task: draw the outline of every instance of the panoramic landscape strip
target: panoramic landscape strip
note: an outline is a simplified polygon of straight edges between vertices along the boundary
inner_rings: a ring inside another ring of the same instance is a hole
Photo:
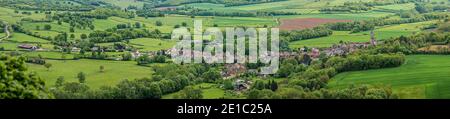
[[[450,0],[253,0],[0,0],[0,99],[450,99],[450,16]]]

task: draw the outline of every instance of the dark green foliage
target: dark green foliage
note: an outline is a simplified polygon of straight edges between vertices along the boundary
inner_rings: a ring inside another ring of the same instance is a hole
[[[86,81],[86,74],[82,72],[79,72],[77,75],[77,77],[79,81],[79,83],[85,83]]]
[[[225,80],[224,82],[223,80],[223,85],[224,89],[229,90],[234,90],[235,87],[234,86],[232,81],[230,80]]]
[[[165,63],[166,61],[166,56],[162,55],[149,56],[146,54],[144,54],[144,55],[137,58],[136,60],[138,65],[143,65],[153,63]]]
[[[333,57],[329,59],[328,60],[325,64],[325,67],[328,67],[336,69],[336,71],[340,72],[351,71],[374,69],[384,68],[395,67],[401,66],[405,61],[405,56],[402,54],[386,54],[370,55],[364,54],[362,55],[352,55],[345,58],[339,57]]]
[[[182,90],[181,90],[179,94],[175,96],[175,98],[182,99],[202,99],[203,97],[202,92],[203,94],[202,90],[193,88],[194,87],[189,86],[187,87],[186,87]]]
[[[202,77],[203,79],[208,82],[213,82],[217,80],[222,79],[222,77],[220,73],[220,72],[214,70],[210,70],[206,72],[202,75]]]
[[[291,88],[286,88],[280,89],[278,94],[280,95],[282,99],[396,99],[399,97],[398,96],[392,93],[392,88],[383,86],[379,87],[371,87],[363,85],[364,86],[359,86],[357,87],[353,86],[349,88],[340,90],[331,90],[323,89],[315,91],[311,91],[299,89]]]
[[[34,73],[29,73],[26,67],[25,58],[21,57],[14,57],[6,56],[2,54],[0,57],[0,99],[41,99],[52,98],[52,96],[47,90],[45,86],[45,82],[41,79]]]
[[[315,27],[311,29],[306,29],[297,31],[283,32],[280,33],[280,36],[284,38],[288,41],[291,42],[291,41],[295,41],[309,39],[321,37],[328,36],[332,34],[332,31],[326,27],[318,26],[320,27]]]

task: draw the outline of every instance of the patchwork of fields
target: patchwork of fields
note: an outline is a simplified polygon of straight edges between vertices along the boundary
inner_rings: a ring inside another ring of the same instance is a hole
[[[363,71],[347,72],[340,74],[333,78],[329,84],[329,88],[335,89],[344,88],[354,84],[386,85],[392,87],[394,92],[398,94],[402,98],[430,98],[435,99],[446,98],[446,99],[450,98],[450,56],[440,55],[412,55],[407,57],[407,62],[403,66],[395,68],[384,69]]]
[[[398,15],[404,12],[411,12],[412,16],[419,15],[416,4],[412,3],[373,5],[369,10],[349,10],[349,12],[324,12],[322,8],[343,7],[347,4],[361,2],[353,0],[288,0],[275,2],[242,4],[234,6],[228,6],[224,4],[186,2],[182,0],[165,0],[159,2],[170,2],[161,7],[195,9],[197,10],[187,12],[199,12],[203,11],[214,12],[212,16],[171,14],[172,11],[154,5],[151,9],[162,10],[164,14],[160,14],[156,17],[152,16],[139,16],[137,10],[142,9],[150,3],[149,1],[135,0],[102,0],[114,6],[114,10],[121,12],[130,12],[136,16],[124,17],[116,14],[103,18],[97,18],[90,16],[85,19],[92,20],[93,29],[86,25],[74,28],[76,20],[71,21],[69,16],[69,22],[58,23],[59,18],[51,15],[60,13],[73,12],[85,12],[68,10],[56,11],[45,11],[16,9],[10,6],[0,6],[0,20],[6,24],[19,26],[27,33],[21,33],[16,27],[10,28],[12,33],[10,37],[0,42],[1,53],[18,53],[25,57],[40,58],[52,65],[49,69],[42,65],[26,63],[30,72],[36,72],[45,81],[46,85],[54,86],[58,77],[64,77],[66,82],[78,82],[77,74],[81,72],[86,73],[86,84],[93,89],[98,89],[104,86],[113,86],[126,79],[131,80],[142,78],[157,79],[152,77],[153,73],[152,65],[164,65],[171,62],[167,59],[159,63],[152,62],[144,65],[137,65],[138,57],[132,56],[131,61],[121,61],[125,53],[131,54],[137,51],[145,53],[171,49],[177,42],[168,38],[174,29],[182,26],[192,29],[194,25],[194,20],[202,20],[203,28],[212,27],[226,28],[231,27],[255,27],[259,28],[266,27],[275,27],[285,31],[302,30],[329,23],[357,21],[385,17],[389,20],[408,20]],[[408,55],[406,63],[402,67],[364,71],[344,72],[331,79],[328,85],[329,89],[341,89],[346,88],[353,84],[387,85],[392,87],[393,91],[402,98],[450,98],[450,56],[442,55]],[[380,41],[396,37],[410,35],[426,31],[425,28],[449,21],[439,19],[420,22],[371,27],[356,33],[349,31],[340,31],[332,30],[333,34],[328,36],[308,37],[312,39],[293,39],[289,43],[289,48],[296,49],[304,47],[313,48],[326,48],[342,42],[368,42],[370,38],[370,30],[374,30],[376,39]],[[189,84],[195,89],[201,90],[204,99],[214,99],[221,98],[228,93],[223,87],[222,82],[217,81],[213,83],[199,82]],[[94,61],[95,57],[86,57],[95,53],[114,56]],[[443,47],[448,48],[449,45],[441,44],[428,47],[428,50],[436,51]],[[180,92],[161,95],[163,99],[174,99]],[[22,45],[40,46],[39,50],[18,48]],[[106,31],[97,38],[102,40],[95,41],[89,38],[96,35],[96,31]],[[435,0],[433,4],[449,5],[448,0]],[[135,35],[139,29],[149,34],[133,37],[124,37]],[[67,33],[67,37],[62,41],[55,40],[61,33]],[[237,13],[232,16],[220,16],[215,13]],[[245,12],[259,14],[251,17],[240,14]],[[64,51],[64,48],[71,48],[80,50],[73,52]],[[277,77],[275,81],[281,83],[286,79]],[[80,54],[84,55],[85,49],[87,56],[77,59]],[[108,49],[95,51],[92,47]],[[314,32],[307,34],[313,36],[320,33]],[[261,12],[275,12],[260,15]],[[5,36],[2,30],[0,37]],[[114,40],[103,40],[107,37]],[[374,1],[380,0],[366,0],[365,2]],[[84,49],[81,44],[89,47]],[[323,28],[327,31],[333,28]],[[436,30],[435,26],[429,31]],[[121,30],[128,33],[121,34]],[[124,25],[127,28],[118,28]],[[281,14],[284,12],[293,14]],[[74,2],[75,6],[80,4]],[[447,11],[443,13],[449,15]],[[87,17],[82,15],[77,17]]]
[[[334,31],[332,35],[330,36],[312,39],[296,41],[290,43],[290,47],[293,48],[300,48],[305,46],[312,47],[329,47],[333,45],[333,44],[337,44],[341,41],[346,42],[368,42],[370,39],[370,34],[368,31],[359,33],[350,34],[349,31]],[[403,35],[404,36],[411,35],[409,34],[420,32],[423,27],[436,23],[436,21],[425,21],[427,22],[422,22],[406,24],[393,25],[380,27],[375,30],[374,29],[375,36],[378,40],[382,40],[390,38],[398,37]]]

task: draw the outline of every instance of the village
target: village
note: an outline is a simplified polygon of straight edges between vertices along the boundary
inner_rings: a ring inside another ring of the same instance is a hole
[[[307,56],[311,58],[311,60],[317,60],[323,56],[327,57],[336,56],[343,56],[358,50],[358,49],[362,49],[377,45],[377,41],[375,35],[373,31],[370,32],[370,42],[341,42],[340,44],[336,44],[329,48],[303,48],[295,49],[292,51],[283,51],[279,53],[280,58],[281,60],[289,58],[293,58],[303,56]],[[255,74],[260,78],[264,79],[269,76],[259,74],[258,69],[251,69],[247,68],[246,64],[234,63],[229,64],[224,64],[222,69],[221,74],[224,80],[232,79],[236,79],[233,84],[235,85],[235,91],[242,91],[250,88],[250,85],[253,83],[249,80],[245,80],[239,77],[245,74]],[[167,57],[171,57],[172,53],[178,53],[182,54],[182,51],[178,51],[173,48],[170,49],[155,51],[149,51],[141,52],[137,49],[129,52],[134,60],[135,59],[144,56],[152,57],[158,55],[163,55]],[[38,45],[25,44],[21,44],[16,47],[33,52],[47,51]],[[97,52],[105,52],[103,48],[98,47],[94,47],[89,50]],[[194,50],[191,55],[194,56],[202,56],[204,52]],[[76,47],[72,47],[70,52],[78,53],[81,49]],[[122,60],[121,56],[113,59],[116,60]],[[215,54],[220,56],[227,55],[231,55],[229,54]],[[210,42],[206,41],[205,40],[205,44]]]

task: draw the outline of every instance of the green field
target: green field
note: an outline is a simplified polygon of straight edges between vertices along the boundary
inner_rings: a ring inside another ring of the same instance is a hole
[[[172,40],[162,40],[146,38],[140,38],[138,39],[129,40],[131,41],[129,42],[140,50],[143,51],[153,51],[164,50],[172,48],[177,42]]]
[[[255,27],[261,27],[265,25],[271,26],[275,26],[276,24],[275,20],[270,17],[224,17],[198,16],[193,19],[188,16],[178,15],[171,15],[164,17],[154,17],[148,18],[138,17],[131,19],[127,19],[116,17],[111,17],[106,21],[101,21],[105,23],[94,22],[98,24],[103,24],[107,26],[114,26],[120,23],[131,23],[140,22],[146,25],[146,28],[152,29],[158,29],[165,33],[169,33],[173,30],[175,25],[180,25],[184,22],[187,23],[188,27],[192,28],[193,26],[194,20],[202,20],[203,26],[207,27],[211,27],[216,24],[220,27],[242,26]],[[161,26],[156,26],[155,23],[156,21],[160,21],[164,24]]]
[[[182,5],[185,6],[192,7],[200,9],[215,11],[227,12],[244,11],[246,10],[242,10],[229,7],[225,7],[225,5],[221,4],[205,3],[193,3],[191,4]]]
[[[291,48],[299,48],[304,46],[313,47],[329,47],[333,45],[333,44],[337,44],[341,41],[348,42],[368,42],[370,39],[369,31],[359,33],[351,34],[347,31],[334,31],[332,35],[330,36],[312,39],[303,40],[297,41],[292,42],[289,44]],[[435,23],[437,21],[425,21],[427,22],[422,22],[406,24],[393,25],[385,26],[377,28],[374,32],[377,39],[380,40],[396,37],[403,35],[408,35],[415,32],[420,32],[422,27]]]
[[[63,59],[63,53],[59,52],[24,52],[23,56],[24,54],[24,56],[35,57],[39,57],[39,54],[42,58],[47,59]],[[65,54],[65,59],[72,59],[74,58],[74,54]]]
[[[415,5],[414,3],[408,3],[406,4],[397,4],[391,5],[381,6],[377,6],[374,8],[379,9],[386,10],[401,11],[408,11],[414,9]]]
[[[6,8],[4,7],[0,7],[0,20],[5,21],[11,23],[15,23],[19,21],[24,18],[28,18],[36,20],[40,20],[45,18],[45,14],[43,13],[41,13],[37,14],[33,13],[30,15],[16,14],[13,9]]]
[[[116,84],[122,80],[126,79],[133,80],[137,78],[151,77],[152,69],[148,67],[137,66],[135,61],[116,61],[96,60],[92,60],[84,59],[82,60],[68,60],[64,61],[58,60],[45,60],[53,65],[48,72],[44,65],[28,64],[30,71],[34,71],[38,72],[38,75],[44,79],[47,85],[52,86],[56,80],[59,76],[63,76],[66,82],[78,82],[77,75],[80,72],[84,72],[86,75],[86,83],[92,88],[98,88],[102,86],[111,86]],[[99,66],[104,66],[105,68],[104,72],[100,72]]]
[[[381,17],[390,16],[388,15],[393,15],[393,13],[383,12],[377,12],[373,11],[375,12],[371,12],[353,13],[348,13],[330,14],[313,14],[297,15],[293,15],[275,16],[278,18],[285,19],[304,18],[321,18],[334,19],[353,20],[364,20],[376,18]]]
[[[396,93],[402,98],[430,98],[434,99],[445,98],[450,98],[450,56],[440,55],[414,55],[410,56],[407,56],[407,63],[400,67],[385,69],[362,71],[348,72],[342,73],[334,77],[329,84],[329,88],[335,89],[344,88],[352,84],[370,84],[379,85],[381,84],[391,86],[393,89],[394,93]]]
[[[70,34],[74,34],[76,36],[74,37],[79,39],[81,34],[88,34],[93,31],[88,28],[82,29],[78,28],[74,28],[74,31],[76,32],[68,32],[70,31],[70,27],[69,23],[62,23],[60,26],[56,21],[54,22],[47,23],[37,22],[25,22],[24,24],[24,28],[34,33],[37,33],[42,36],[48,36],[52,37],[52,38],[61,33],[64,32],[68,33],[70,36]],[[50,25],[51,26],[51,30],[44,30],[44,26],[46,25]],[[100,30],[104,30],[102,29],[97,29]],[[39,27],[39,29],[36,28]]]
[[[50,41],[35,37],[31,36],[21,33],[14,33],[8,40],[8,41],[19,42],[35,43],[49,43]]]
[[[207,83],[204,83],[200,84],[194,85],[194,88],[203,90],[202,91],[203,99],[215,99],[222,98],[224,96],[224,92],[226,92],[222,89],[220,87],[219,89],[217,84]],[[162,99],[173,99],[173,96],[177,95],[180,92],[174,92],[176,93],[166,94],[168,95],[163,95]]]
[[[16,46],[20,45],[20,43],[14,43],[2,41],[1,43],[0,41],[0,47],[4,48],[6,50],[18,50],[20,49]]]
[[[109,3],[111,3],[122,8],[127,8],[129,6],[135,6],[139,8],[142,8],[144,4],[145,3],[140,1],[134,0],[102,0]]]
[[[233,9],[246,10],[252,11],[261,10],[276,10],[290,8],[297,8],[302,6],[310,2],[307,0],[288,0],[286,1],[274,2],[258,4],[250,5],[237,6],[231,7],[229,7]]]

